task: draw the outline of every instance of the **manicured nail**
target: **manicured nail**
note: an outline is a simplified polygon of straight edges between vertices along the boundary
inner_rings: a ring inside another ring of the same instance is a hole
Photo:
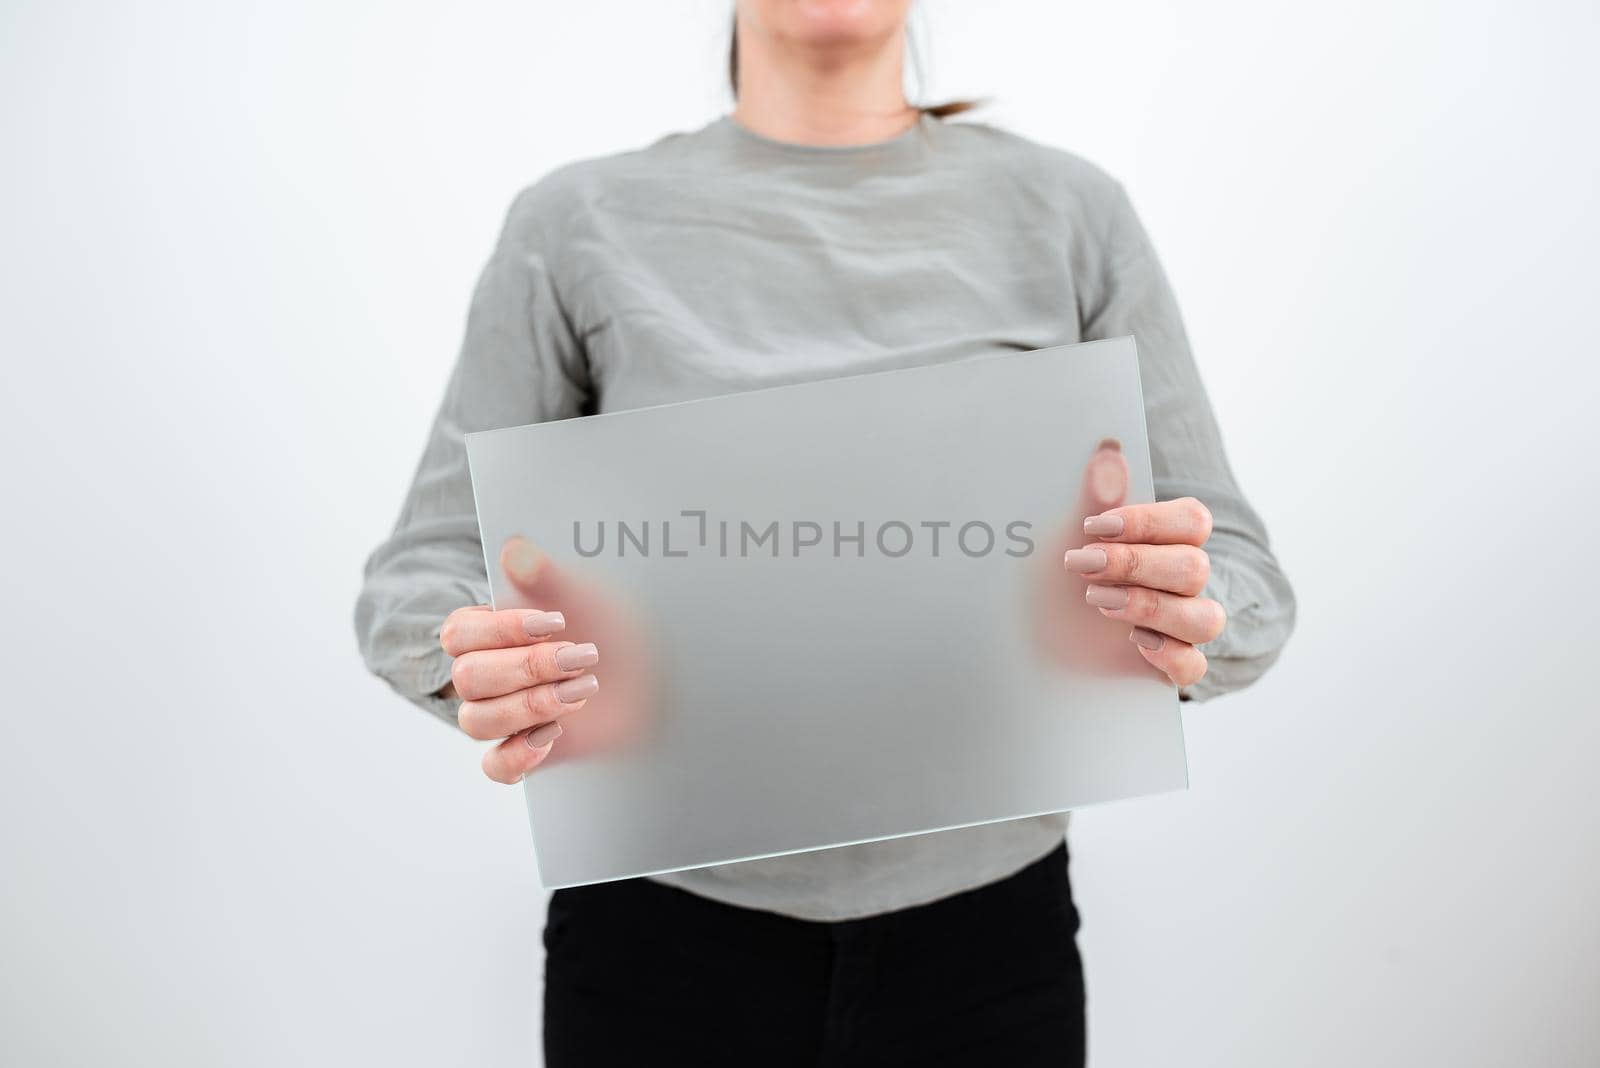
[[[1085,597],[1088,604],[1097,608],[1114,609],[1122,609],[1128,605],[1130,597],[1129,591],[1126,587],[1093,585],[1086,587]]]
[[[563,733],[563,726],[558,722],[551,721],[531,730],[525,736],[525,742],[530,749],[538,750],[549,746],[558,737]]]
[[[1064,558],[1067,569],[1074,572],[1083,573],[1099,571],[1104,569],[1107,565],[1107,554],[1103,549],[1093,548],[1067,550]]]
[[[1083,528],[1085,535],[1097,537],[1111,537],[1120,536],[1126,527],[1124,517],[1117,515],[1102,514],[1088,517],[1084,521]]]
[[[1147,649],[1158,650],[1164,645],[1164,635],[1143,627],[1134,627],[1129,634],[1130,640]]]
[[[555,694],[562,703],[571,704],[582,702],[597,692],[599,685],[597,677],[591,673],[558,683],[555,687]]]
[[[526,577],[532,575],[539,567],[541,560],[541,553],[532,543],[519,538],[505,547],[502,562],[506,571],[513,576]]]
[[[593,666],[599,661],[598,648],[592,643],[563,647],[555,655],[556,666],[563,671],[570,671]]]
[[[566,624],[563,614],[559,612],[550,612],[536,611],[528,614],[523,621],[525,632],[531,637],[543,637],[558,632],[564,628]]]

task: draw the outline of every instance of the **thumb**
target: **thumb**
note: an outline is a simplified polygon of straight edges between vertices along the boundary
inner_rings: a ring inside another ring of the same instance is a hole
[[[1130,476],[1127,461],[1117,438],[1105,438],[1098,443],[1086,466],[1080,491],[1079,510],[1082,517],[1086,518],[1123,504],[1128,495]]]
[[[524,537],[517,535],[507,539],[502,546],[499,556],[501,570],[519,597],[532,606],[551,607],[559,580],[556,567],[547,555]]]

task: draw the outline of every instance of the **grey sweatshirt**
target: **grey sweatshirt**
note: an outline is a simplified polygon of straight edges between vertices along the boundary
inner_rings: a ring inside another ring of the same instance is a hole
[[[1198,701],[1249,685],[1275,660],[1293,626],[1294,597],[1270,550],[1265,526],[1237,487],[1168,282],[1121,185],[1084,160],[986,125],[924,118],[900,137],[867,146],[819,147],[771,141],[725,116],[697,130],[665,136],[643,149],[564,165],[517,195],[473,296],[461,351],[396,527],[368,561],[354,621],[367,666],[403,696],[453,725],[457,705],[435,696],[449,679],[450,661],[438,644],[439,625],[454,608],[489,600],[463,438],[464,433],[818,379],[1129,334],[1137,339],[1157,499],[1196,496],[1215,516],[1208,590],[1228,611],[1228,629],[1205,647],[1210,671],[1182,697]],[[1064,814],[656,876],[658,880],[725,902],[812,919],[845,919],[926,902],[1009,875],[1050,850],[1064,837]]]

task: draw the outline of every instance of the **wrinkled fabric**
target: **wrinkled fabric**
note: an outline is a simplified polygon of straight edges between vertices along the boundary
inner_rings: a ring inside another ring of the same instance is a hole
[[[517,195],[471,300],[464,342],[393,534],[368,559],[354,622],[369,669],[418,706],[454,725],[455,705],[436,696],[449,678],[449,660],[438,646],[439,625],[454,608],[489,600],[463,436],[471,432],[826,378],[1132,334],[1137,341],[1157,499],[1196,496],[1214,513],[1208,588],[1229,614],[1226,632],[1202,648],[1211,663],[1206,677],[1181,695],[1197,702],[1249,685],[1274,662],[1294,626],[1294,596],[1271,551],[1266,528],[1236,483],[1168,281],[1123,187],[1091,163],[990,126],[923,118],[905,134],[873,145],[799,146],[764,138],[725,115],[697,130],[669,135],[639,150],[569,164]],[[931,901],[1010,875],[1059,845],[1068,820],[1054,815],[658,876],[660,881],[729,903],[819,920],[847,919]]]

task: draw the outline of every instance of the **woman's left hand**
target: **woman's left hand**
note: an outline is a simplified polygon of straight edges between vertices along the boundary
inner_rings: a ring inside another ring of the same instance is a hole
[[[1207,659],[1195,646],[1213,640],[1223,631],[1227,617],[1219,601],[1199,596],[1209,579],[1209,558],[1203,547],[1212,532],[1212,514],[1199,500],[1189,497],[1155,503],[1114,507],[1084,520],[1084,535],[1100,539],[1065,553],[1065,569],[1089,581],[1084,599],[1107,617],[1134,624],[1130,637],[1146,660],[1181,688],[1197,683],[1207,671]]]

